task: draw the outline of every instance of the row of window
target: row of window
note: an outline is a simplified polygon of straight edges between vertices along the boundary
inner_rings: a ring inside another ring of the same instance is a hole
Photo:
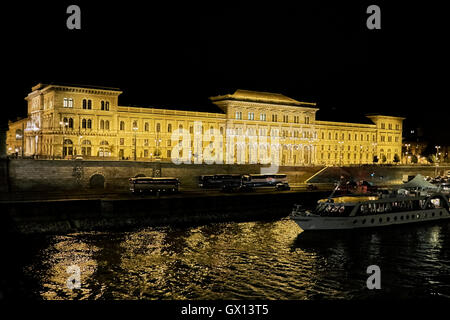
[[[90,99],[83,99],[82,102],[82,109],[92,110],[92,100]],[[74,104],[73,98],[64,98],[63,101],[63,107],[66,108],[73,108],[73,104]],[[110,105],[109,101],[104,101],[103,99],[100,103],[100,110],[109,111],[109,107]]]
[[[386,137],[382,135],[380,138],[381,142],[386,142]],[[388,136],[387,142],[392,142],[392,136]],[[399,142],[399,138],[397,135],[395,138],[395,142]]]
[[[236,110],[235,117],[238,120],[243,120],[242,112]],[[247,120],[255,120],[255,116],[254,112],[248,112],[248,115]],[[272,114],[272,122],[278,122],[278,115],[276,114]],[[287,115],[283,115],[283,122],[285,123],[289,123],[289,116]],[[267,117],[266,118],[266,114],[260,114],[260,116],[259,120],[262,121],[266,121]],[[294,116],[293,122],[296,123],[300,123],[300,116]],[[309,124],[310,122],[310,117],[307,116],[303,119],[305,120],[305,124]]]
[[[386,125],[385,123],[381,123],[380,125],[381,129],[386,129]],[[393,127],[392,123],[389,123],[388,125],[388,129],[391,130],[393,129]],[[400,130],[400,124],[396,124],[395,126],[395,130]]]
[[[331,150],[332,146],[335,148],[332,148],[336,151],[339,149],[338,145],[334,144],[332,145],[321,145],[321,149],[322,151],[325,150],[326,147],[329,152]],[[357,146],[355,144],[354,149],[354,151],[365,151],[363,150],[369,151],[370,147],[368,146],[361,146],[363,145]],[[351,146],[349,145],[347,148],[348,152],[349,151],[351,150]],[[342,149],[345,147],[342,144],[340,148]],[[372,149],[375,150],[375,148],[376,147],[372,146]]]
[[[65,128],[73,129],[74,125],[74,123],[73,118],[64,118],[64,120],[62,124]],[[81,127],[84,129],[92,129],[92,120],[90,119],[82,119],[81,123]],[[110,121],[108,120],[100,120],[99,125],[99,129],[104,130],[109,130],[110,128]]]
[[[328,140],[333,140],[333,138],[334,136],[334,140],[338,140],[339,138],[339,134],[336,132],[333,136],[331,132],[328,132]],[[340,137],[343,141],[344,140],[348,137],[348,140],[352,140],[352,135],[350,132],[346,137],[346,134],[345,133],[341,133]],[[358,141],[358,135],[356,132],[353,136],[354,137],[353,141]],[[364,141],[364,135],[365,134],[360,134],[359,137],[360,141]],[[370,141],[370,134],[366,134],[365,138],[366,140],[365,141]],[[321,135],[321,139],[324,140],[325,138],[325,132],[322,132]],[[372,135],[372,141],[376,141],[376,136],[374,135]]]

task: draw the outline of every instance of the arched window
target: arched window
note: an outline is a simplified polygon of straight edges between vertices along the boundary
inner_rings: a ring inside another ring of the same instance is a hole
[[[68,127],[72,129],[73,129],[73,119],[71,118],[70,117],[68,123],[69,123]]]
[[[159,132],[160,132],[160,123],[157,123],[156,127],[156,131]]]
[[[105,110],[108,111],[109,111],[109,103],[107,100],[105,103]]]
[[[172,124],[168,124],[168,129],[167,130],[168,132],[172,132]]]
[[[87,109],[92,109],[92,100],[89,100],[87,101],[88,103]]]
[[[104,129],[104,120],[101,120],[100,123],[100,129]]]
[[[134,121],[133,121],[132,125],[132,129],[135,130],[139,129],[138,128],[138,124],[136,120]]]
[[[63,124],[65,127],[68,126],[68,118],[65,117],[63,120]]]
[[[105,102],[103,101],[101,101],[101,110],[105,110]]]
[[[65,145],[71,144],[69,145],[73,144],[72,140],[68,139],[65,139],[64,142]]]
[[[105,129],[108,130],[109,130],[109,120],[106,120],[105,123]]]
[[[82,149],[81,147],[82,155],[85,156],[91,156],[92,149],[91,148],[91,142],[89,140],[85,140],[83,141],[82,142]]]
[[[87,103],[86,99],[83,99],[82,102],[82,108],[85,109],[87,108]]]
[[[125,130],[125,122],[124,121],[120,121],[120,129],[121,131]]]
[[[92,128],[92,121],[93,120],[89,119],[87,121],[87,128],[90,129]]]
[[[149,123],[146,122],[144,125],[144,130],[148,132],[149,130]]]
[[[220,135],[223,135],[223,127],[220,127]]]
[[[18,140],[23,138],[23,131],[21,129],[17,129],[15,132],[16,139]]]
[[[181,123],[179,126],[179,130],[182,130],[183,129],[183,125]]]
[[[87,124],[86,119],[83,119],[82,122],[82,128],[84,128],[85,129]]]
[[[110,150],[108,146],[108,142],[105,140],[104,140],[100,142],[101,147],[99,147],[99,153],[98,155],[103,157],[111,155]]]

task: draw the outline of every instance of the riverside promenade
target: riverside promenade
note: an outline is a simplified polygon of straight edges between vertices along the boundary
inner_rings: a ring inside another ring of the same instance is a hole
[[[295,190],[278,192],[265,190],[241,193],[224,193],[216,191],[182,191],[177,194],[169,194],[136,196],[126,193],[77,195],[79,197],[44,199],[14,199],[0,201],[0,207],[3,232],[20,233],[24,234],[35,233],[60,233],[97,230],[120,230],[154,226],[189,224],[204,224],[213,222],[248,221],[279,219],[288,216],[295,203],[302,203],[306,205],[313,205],[318,199],[326,196],[330,192],[322,190],[308,191],[293,188]]]

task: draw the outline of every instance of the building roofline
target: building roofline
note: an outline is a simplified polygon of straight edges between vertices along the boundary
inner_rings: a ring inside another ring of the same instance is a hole
[[[234,93],[230,94],[208,97],[213,102],[228,101],[226,100],[237,101],[250,102],[271,104],[278,105],[298,106],[305,107],[313,107],[317,105],[316,103],[308,102],[301,102],[278,93],[274,93],[259,91],[255,91],[238,89]]]
[[[407,119],[404,117],[394,116],[384,115],[377,113],[372,113],[370,114],[366,114],[364,115],[368,118],[377,117],[386,118],[399,119],[403,120]]]
[[[120,88],[101,86],[91,85],[67,83],[52,82],[50,83],[39,83],[36,85],[32,87],[32,91],[34,91],[40,89],[44,89],[44,88],[53,86],[58,87],[71,87],[75,88],[92,89],[102,90],[113,91],[122,92]]]

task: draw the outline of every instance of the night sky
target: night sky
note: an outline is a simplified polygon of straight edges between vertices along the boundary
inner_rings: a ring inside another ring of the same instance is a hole
[[[361,121],[365,113],[381,113],[407,117],[406,126],[422,125],[431,140],[442,143],[450,140],[448,103],[446,98],[449,67],[445,10],[438,6],[425,5],[419,6],[405,2],[397,6],[377,1],[352,3],[311,1],[307,2],[249,2],[215,1],[211,4],[188,2],[141,2],[135,1],[107,2],[61,1],[56,5],[46,1],[35,4],[16,3],[4,6],[1,20],[3,61],[3,121],[26,115],[25,96],[37,82],[56,82],[117,87],[125,92],[119,99],[119,105],[149,106],[214,112],[218,109],[208,101],[209,96],[234,92],[237,88],[281,93],[298,100],[319,103],[318,120]],[[81,9],[82,30],[67,30],[65,9],[71,4],[78,4]],[[366,29],[366,7],[375,3],[381,7],[381,30]]]

